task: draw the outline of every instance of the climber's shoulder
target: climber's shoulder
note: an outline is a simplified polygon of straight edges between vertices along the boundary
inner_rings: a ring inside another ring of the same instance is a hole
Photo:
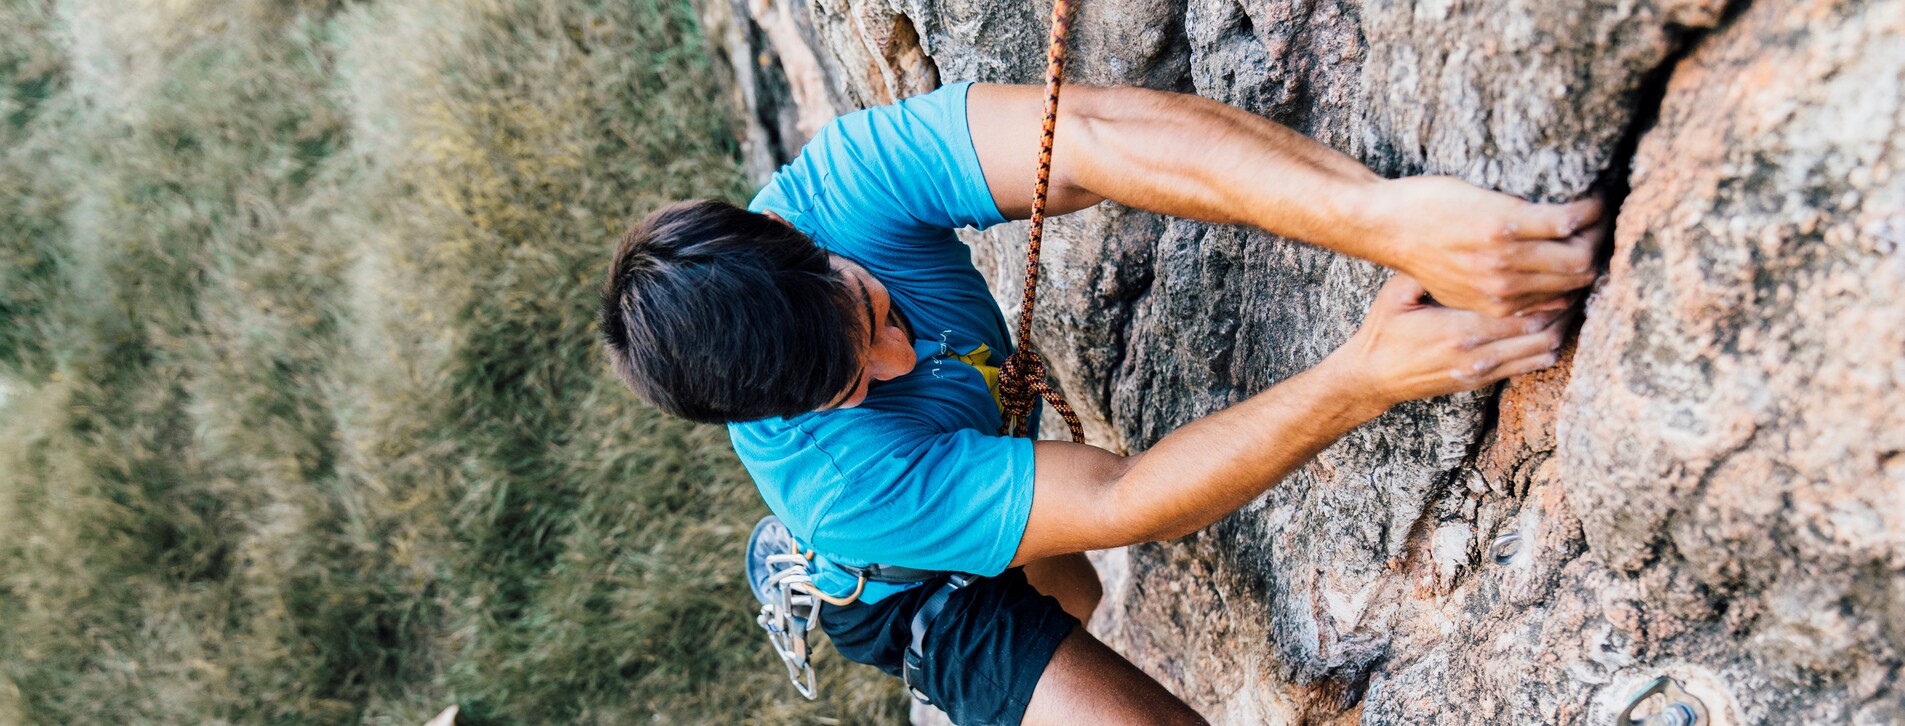
[[[952,230],[963,227],[985,228],[1004,221],[988,189],[967,126],[966,93],[972,84],[958,83],[890,105],[869,108],[839,117],[816,133],[794,160],[776,172],[750,206],[757,211],[774,211],[830,248],[862,239],[922,238],[940,242]]]

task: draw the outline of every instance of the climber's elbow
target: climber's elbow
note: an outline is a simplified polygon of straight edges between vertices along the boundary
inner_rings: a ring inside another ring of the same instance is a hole
[[[1089,140],[1104,140],[1105,132],[1118,132],[1124,124],[1141,123],[1178,113],[1173,107],[1182,100],[1195,97],[1132,86],[1082,87],[1066,90],[1062,96],[1060,120],[1062,130],[1069,129]]]
[[[1121,185],[1129,185],[1134,170],[1147,165],[1142,150],[1155,145],[1154,119],[1168,116],[1173,94],[1136,87],[1081,87],[1067,87],[1063,94],[1055,137],[1052,185],[1056,189],[1074,196],[1101,199],[1118,196]]]
[[[1168,472],[1160,472],[1156,466],[1144,466],[1144,452],[1122,458],[1119,470],[1106,484],[1102,501],[1106,510],[1105,517],[1115,546],[1120,546],[1177,539],[1196,531],[1202,526],[1190,518],[1181,504],[1168,494],[1173,488],[1169,482],[1161,480],[1161,475],[1168,476]]]
[[[1128,458],[1094,446],[1058,441],[1038,441],[1033,443],[1034,459],[1033,496],[1026,526],[1013,563],[1023,564],[1053,556],[1120,546],[1126,526],[1119,507],[1109,499],[1113,485],[1126,470]]]

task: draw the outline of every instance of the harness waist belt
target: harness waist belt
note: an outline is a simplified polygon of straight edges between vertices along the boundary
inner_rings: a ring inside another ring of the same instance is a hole
[[[892,565],[874,564],[863,567],[855,567],[837,563],[833,564],[852,576],[865,578],[869,582],[892,584],[909,584],[926,582],[939,578],[962,573],[927,570]]]

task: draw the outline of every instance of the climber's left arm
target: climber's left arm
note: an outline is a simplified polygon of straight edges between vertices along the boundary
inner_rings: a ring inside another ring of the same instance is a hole
[[[1598,199],[1564,204],[1540,204],[1481,189],[1449,177],[1383,178],[1351,158],[1265,118],[1200,97],[1144,89],[1064,87],[1054,147],[1049,213],[1064,214],[1109,199],[1134,207],[1202,221],[1250,224],[1283,236],[1303,240],[1412,274],[1443,304],[1499,316],[1564,306],[1568,295],[1594,282],[1594,259],[1605,234]],[[1009,218],[1029,217],[1044,99],[1041,87],[977,84],[969,90],[968,116],[981,167],[1001,212]]]

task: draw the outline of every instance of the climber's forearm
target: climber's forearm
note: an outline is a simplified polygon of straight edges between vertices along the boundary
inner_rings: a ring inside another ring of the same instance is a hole
[[[1071,132],[1077,145],[1059,160],[1067,163],[1064,181],[1127,206],[1203,221],[1246,224],[1388,265],[1397,263],[1381,243],[1396,237],[1394,221],[1379,201],[1384,180],[1362,164],[1299,133],[1245,111],[1195,96],[1126,88],[1099,90],[1078,94],[1075,123],[1061,127],[1060,135]]]
[[[1058,215],[1088,207],[1108,198],[1129,206],[1202,221],[1253,224],[1277,233],[1367,257],[1361,247],[1384,224],[1368,192],[1384,181],[1357,161],[1271,121],[1202,97],[1136,88],[1066,87],[1063,92],[1054,147],[1048,213]],[[1007,219],[1023,219],[1029,216],[1044,96],[1042,87],[978,84],[969,90],[968,115],[975,148],[994,200]]]
[[[1235,406],[1180,428],[1140,455],[1122,456],[1093,446],[1063,442],[1035,443],[1033,501],[1013,563],[1022,564],[1051,556],[1181,536],[1212,523],[1262,494],[1337,438],[1400,402],[1473,390],[1510,377],[1553,366],[1570,317],[1554,311],[1501,319],[1423,301],[1426,289],[1412,277],[1398,273],[1381,287],[1356,333],[1318,365]]]
[[[1280,125],[1241,110],[1195,96],[1140,89],[1069,86],[1063,92],[1053,154],[1049,214],[1063,214],[1111,199],[1124,205],[1202,221],[1247,224],[1392,266],[1397,262],[1385,242],[1398,238],[1397,216],[1378,194],[1385,181],[1355,160]],[[976,149],[996,203],[1008,219],[1029,216],[1043,96],[1039,87],[981,84],[969,90],[969,118]]]
[[[1157,541],[1184,536],[1210,525],[1261,495],[1343,435],[1380,414],[1387,406],[1369,395],[1366,384],[1335,357],[1285,381],[1236,406],[1178,429],[1145,452],[1128,458],[1128,467],[1109,487],[1105,497],[1112,520],[1129,542]]]
[[[1034,502],[1014,564],[1022,564],[1055,555],[1179,537],[1206,526],[1259,496],[1343,434],[1386,410],[1363,369],[1335,354],[1320,365],[1228,409],[1177,429],[1141,455],[1119,456],[1093,446],[1053,441],[1036,442]]]

